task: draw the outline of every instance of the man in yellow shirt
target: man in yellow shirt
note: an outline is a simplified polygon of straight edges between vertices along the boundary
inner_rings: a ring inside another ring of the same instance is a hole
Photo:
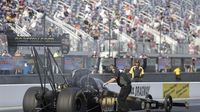
[[[129,70],[129,74],[130,74],[133,81],[137,82],[142,81],[142,79],[144,75],[144,69],[140,66],[140,62],[137,60],[135,63],[135,65],[131,67],[130,72]]]
[[[180,67],[176,67],[178,68],[175,68],[173,72],[175,73],[176,77],[176,81],[180,81],[181,79],[180,74],[181,70]]]

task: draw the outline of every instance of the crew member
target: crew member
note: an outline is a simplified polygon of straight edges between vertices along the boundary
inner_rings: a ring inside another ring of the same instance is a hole
[[[117,99],[118,101],[118,112],[128,112],[128,108],[126,103],[126,99],[130,93],[131,91],[131,80],[130,78],[126,73],[120,72],[119,71],[114,65],[110,65],[110,68],[114,76],[110,80],[105,83],[104,82],[104,86],[115,81],[117,81],[117,84],[121,87],[120,92]]]
[[[137,82],[141,81],[143,80],[141,80],[144,75],[144,69],[140,66],[140,62],[137,60],[135,63],[135,65],[131,67],[130,72],[129,70],[129,74],[130,74],[133,81]]]
[[[181,70],[180,67],[178,67],[174,69],[174,72],[176,76],[176,81],[180,81],[181,79],[180,74]]]

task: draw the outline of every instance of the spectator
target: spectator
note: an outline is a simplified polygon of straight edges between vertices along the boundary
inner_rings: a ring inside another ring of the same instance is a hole
[[[147,65],[147,58],[148,58],[146,54],[142,55],[143,62],[142,67],[144,70],[145,72]]]
[[[52,37],[53,36],[52,29],[50,27],[48,30],[48,37]]]
[[[22,72],[23,67],[24,63],[24,60],[21,58],[19,57],[23,56],[21,52],[18,50],[16,51],[14,57],[15,55],[15,65],[16,63],[15,70],[15,74],[23,73]]]
[[[193,57],[191,67],[191,72],[196,72],[196,61]]]
[[[52,69],[53,73],[54,73],[58,74],[59,72],[59,68],[58,67],[54,62],[52,65]],[[61,57],[62,54],[61,54],[60,50],[57,50],[54,54],[54,56],[53,54],[54,58],[58,58]]]
[[[69,7],[68,9],[65,5],[64,7],[64,16],[67,17],[68,17],[69,13]]]
[[[2,56],[9,57],[13,57],[6,51],[8,50],[3,50]]]
[[[158,66],[158,62],[156,62],[155,67],[155,72],[158,72],[159,70]]]
[[[83,51],[83,41],[84,43],[82,35],[78,35],[80,40],[79,39],[78,47],[78,51]]]
[[[191,72],[191,66],[189,65],[184,65],[185,72]]]
[[[60,50],[58,50],[54,53],[53,57],[54,55],[54,58],[61,57],[62,54],[61,54]]]
[[[132,40],[129,40],[128,44],[127,42],[128,50],[126,50],[132,54],[133,52],[133,44]]]
[[[18,56],[23,56],[21,52],[18,50],[16,51],[14,56],[20,57]]]
[[[92,33],[94,41],[94,51],[98,51],[98,40],[100,36],[100,34],[99,29],[98,31],[97,29],[92,32]]]
[[[129,70],[129,74],[130,74],[133,81],[137,82],[142,81],[142,79],[144,75],[144,70],[140,65],[140,63],[138,59],[135,63],[135,65],[131,67],[130,72]]]
[[[36,69],[35,67],[34,58],[32,54],[28,59],[27,61],[27,65],[28,65],[30,70],[29,71],[30,74],[34,74]]]

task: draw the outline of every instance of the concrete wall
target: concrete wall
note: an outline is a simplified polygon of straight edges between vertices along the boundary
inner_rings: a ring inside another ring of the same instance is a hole
[[[22,106],[23,97],[27,89],[33,86],[41,86],[38,84],[33,84],[29,85],[25,84],[10,84],[8,85],[0,85],[0,108],[3,107],[9,107],[18,106]]]
[[[152,95],[154,99],[159,100],[157,99],[162,99],[168,94],[170,94],[173,98],[190,99],[196,99],[200,98],[200,91],[196,89],[200,86],[200,82],[140,82],[134,83],[133,81],[132,86],[132,90],[130,95],[144,98],[146,96],[144,95],[150,94]],[[24,95],[27,89],[34,86],[41,86],[38,84],[4,84],[0,85],[0,108],[22,106],[23,98]],[[119,92],[120,87],[115,83],[113,83],[108,85],[107,84],[108,89],[115,92]],[[49,85],[48,88],[50,88]]]

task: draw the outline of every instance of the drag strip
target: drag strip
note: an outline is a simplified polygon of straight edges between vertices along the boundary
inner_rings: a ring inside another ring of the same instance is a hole
[[[188,101],[189,105],[189,109],[182,108],[178,107],[174,107],[172,110],[172,112],[199,112],[200,108],[200,99],[198,100],[190,100]],[[1,108],[0,106],[0,112],[23,112],[22,107],[15,107]],[[164,110],[152,110],[152,112],[164,112]],[[146,112],[144,111],[130,111],[133,112]]]

